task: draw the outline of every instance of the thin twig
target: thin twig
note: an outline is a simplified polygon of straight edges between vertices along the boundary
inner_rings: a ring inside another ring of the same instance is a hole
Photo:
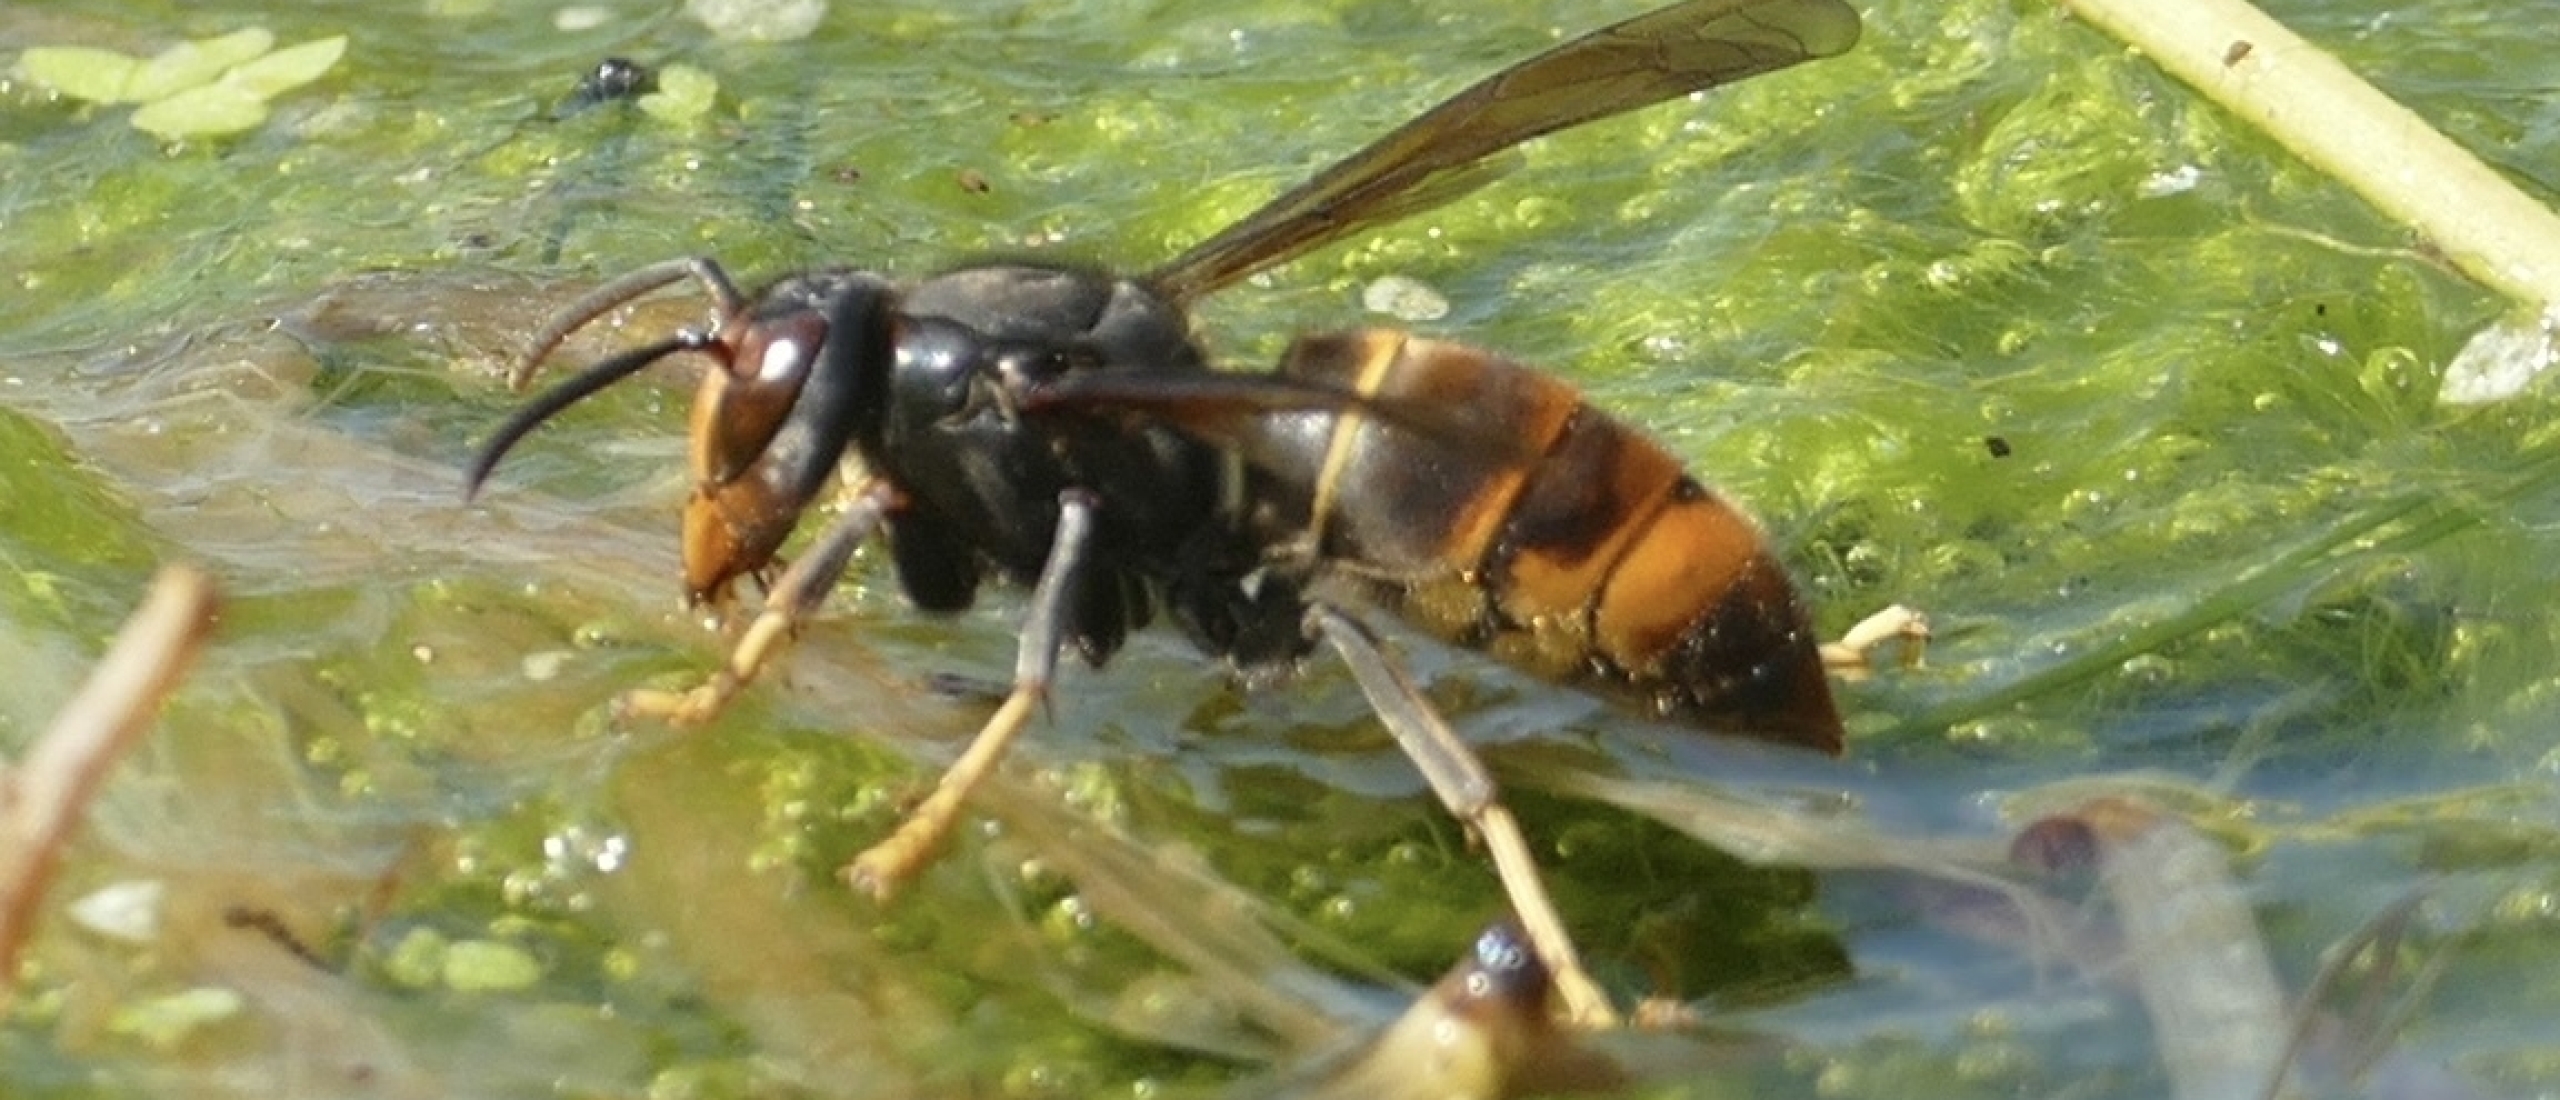
[[[108,653],[17,768],[0,771],[0,1008],[14,992],[17,957],[30,932],[59,857],[106,773],[148,726],[199,648],[214,620],[216,598],[211,578],[190,566],[162,568],[142,606],[122,627]]]
[[[2230,874],[2225,853],[2177,817],[2130,798],[2110,797],[2089,802],[2073,815],[2088,827],[2097,843],[2099,874],[2119,919],[2135,986],[2149,1018],[2177,1100],[2251,1096],[2276,1076],[2285,1053],[2289,1014],[2262,935],[2243,891]]]
[[[2358,77],[2335,59],[2242,0],[2062,0],[2067,8],[2139,50],[2217,103],[2265,131],[2313,166],[2344,181],[2387,215],[2413,227],[2470,277],[2537,308],[2560,305],[2560,219],[2413,113]]]

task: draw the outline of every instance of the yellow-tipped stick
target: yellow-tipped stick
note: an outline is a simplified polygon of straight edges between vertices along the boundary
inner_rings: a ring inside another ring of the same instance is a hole
[[[2224,107],[2263,129],[2304,160],[2342,180],[2390,216],[2413,227],[2466,275],[2538,309],[2560,304],[2560,219],[2413,113],[2244,0],[2063,0],[2079,16],[2131,45]]]

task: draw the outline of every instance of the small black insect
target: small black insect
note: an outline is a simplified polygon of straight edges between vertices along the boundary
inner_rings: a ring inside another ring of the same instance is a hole
[[[656,90],[656,76],[653,70],[638,62],[618,57],[603,60],[580,80],[556,113],[564,117],[606,103],[635,98]]]

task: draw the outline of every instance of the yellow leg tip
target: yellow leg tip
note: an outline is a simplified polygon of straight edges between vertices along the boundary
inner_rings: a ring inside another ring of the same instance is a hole
[[[622,718],[646,718],[661,721],[671,726],[686,727],[704,724],[717,716],[736,693],[726,677],[714,679],[682,693],[653,689],[632,689],[615,700],[615,715]]]
[[[1900,643],[1903,664],[1916,667],[1932,637],[1929,621],[1923,612],[1901,605],[1892,605],[1869,616],[1853,626],[1840,640],[1820,647],[1823,663],[1833,674],[1851,678],[1862,676],[1869,671],[1874,652],[1890,643]]]
[[[916,861],[912,854],[903,852],[894,837],[861,853],[840,871],[840,877],[848,888],[879,903],[886,903],[898,893],[916,870]]]

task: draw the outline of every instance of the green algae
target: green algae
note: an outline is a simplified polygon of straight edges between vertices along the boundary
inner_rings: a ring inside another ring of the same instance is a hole
[[[952,623],[914,619],[871,564],[783,667],[713,729],[685,735],[609,718],[615,691],[698,677],[719,646],[673,608],[682,381],[638,382],[545,428],[472,512],[458,504],[458,456],[511,402],[494,373],[566,285],[679,254],[713,254],[749,281],[821,261],[918,273],[991,252],[1154,264],[1448,90],[1599,16],[1555,2],[1504,12],[1202,2],[1044,9],[953,3],[837,13],[805,44],[712,43],[677,19],[563,33],[543,11],[452,4],[370,9],[329,79],[282,95],[257,129],[175,149],[21,82],[0,89],[1,624],[34,653],[84,652],[160,556],[211,558],[239,593],[170,758],[141,764],[176,827],[238,842],[181,896],[294,898],[343,966],[336,1005],[401,1037],[373,1066],[493,1095],[581,1095],[1197,1094],[1253,1063],[1130,1037],[1091,1003],[1169,964],[1040,871],[1039,839],[976,830],[894,907],[844,894],[835,866],[885,830],[980,708],[921,686],[929,673],[1002,678],[1018,605],[1001,599]],[[2486,946],[2456,962],[2414,1048],[2465,1052],[2500,1083],[2547,1085],[2549,1034],[2518,1034],[2558,943],[2535,914],[2554,850],[2536,834],[2554,710],[2548,395],[2468,411],[2437,407],[2431,379],[2497,302],[2446,274],[2358,203],[2097,36],[2035,8],[1878,9],[1856,54],[1534,145],[1515,172],[1471,198],[1299,261],[1204,308],[1221,359],[1251,370],[1299,329],[1359,324],[1358,288],[1387,274],[1422,279],[1454,307],[1431,327],[1553,369],[1651,430],[1763,520],[1831,630],[1897,599],[1932,610],[1942,631],[1925,667],[1846,689],[1856,763],[1809,778],[1698,766],[1659,732],[1419,643],[1408,655],[1520,787],[1552,753],[1789,791],[1806,786],[1934,828],[1980,830],[1988,792],[2131,768],[2233,784],[2273,910],[2305,914],[2284,953],[2362,918],[2373,895],[2456,874],[2443,941]],[[1427,798],[1331,668],[1245,701],[1163,637],[1096,673],[1071,671],[1021,761],[1113,829],[1190,855],[1290,919],[1347,972],[1427,981],[1499,902],[1478,854]],[[1749,868],[1624,813],[1528,793],[1521,810],[1604,980],[1821,1034],[1782,1073],[1824,1095],[2154,1094],[2143,1049],[2099,1026],[1921,997],[1980,958],[1927,932],[1908,899],[1819,871]],[[2551,108],[2499,81],[2540,56],[2514,16],[2433,19],[2390,48],[2371,16],[2286,12],[2521,166],[2551,160]],[[87,43],[128,53],[254,24],[289,42],[346,32],[348,10],[133,3],[102,14],[40,4],[0,14],[0,51]],[[84,1059],[49,1049],[66,1013],[12,1020],[0,1092],[151,1095],[222,1059],[274,1071],[249,1041]],[[717,87],[679,112],[551,110],[606,52],[690,65]],[[55,944],[46,994],[143,1005],[191,984],[95,945]],[[500,982],[446,974],[462,944],[501,946]],[[1170,1014],[1229,1011],[1216,983],[1174,982]],[[328,314],[307,303],[364,275],[402,280]],[[168,862],[128,827],[95,864]],[[256,809],[296,824],[284,838],[239,826]],[[72,982],[81,958],[129,984]]]

